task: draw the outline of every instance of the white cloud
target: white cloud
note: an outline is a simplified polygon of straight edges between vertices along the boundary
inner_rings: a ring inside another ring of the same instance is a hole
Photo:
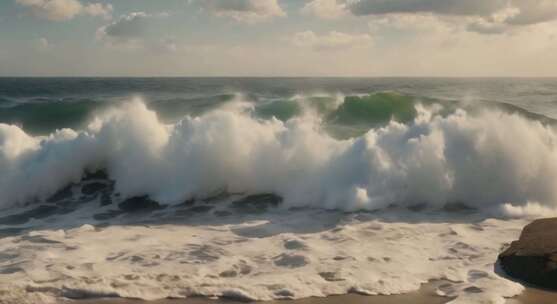
[[[143,48],[148,44],[164,46],[164,48],[170,50],[176,48],[175,43],[171,37],[165,37],[162,39],[152,37],[161,37],[158,35],[151,35],[153,23],[154,19],[167,18],[170,14],[165,12],[153,14],[142,12],[133,12],[121,16],[109,24],[99,28],[96,33],[97,40],[104,42],[106,45],[116,47],[131,49]]]
[[[105,26],[100,28],[100,32],[101,36],[107,36],[115,38],[124,39],[135,38],[140,36],[144,33],[145,29],[145,24],[150,17],[151,19],[151,15],[143,12],[134,12],[122,16],[117,20]]]
[[[72,19],[79,15],[101,16],[109,19],[113,9],[110,4],[95,3],[91,3],[84,5],[77,0],[16,0],[17,3],[25,7],[29,8],[34,15],[41,18],[53,21],[63,21]]]
[[[410,32],[450,32],[455,28],[453,23],[450,18],[442,18],[429,14],[391,14],[372,18],[369,22],[369,26],[372,32],[378,32],[387,29]]]
[[[89,3],[83,7],[83,12],[88,15],[93,16],[97,16],[102,17],[106,19],[110,19],[113,9],[112,5],[110,4],[105,5],[101,3]]]
[[[123,15],[118,19],[109,24],[99,28],[96,33],[97,40],[102,41],[106,44],[112,46],[116,45],[120,46],[124,46],[128,48],[137,48],[141,46],[143,37],[146,31],[147,24],[152,16],[144,12],[133,12],[126,15]]]
[[[516,12],[505,19],[506,23],[514,25],[527,25],[547,22],[557,19],[557,1],[553,0],[512,0],[511,8],[515,8]]]
[[[285,12],[278,3],[278,0],[202,0],[198,1],[193,1],[198,3],[206,10],[219,17],[227,17],[232,18],[237,21],[248,23],[256,23],[268,20],[277,17],[287,16]]]
[[[479,19],[469,23],[466,29],[471,32],[474,32],[482,34],[501,34],[507,32],[510,28],[508,26],[502,23],[495,22],[491,22],[484,19]]]
[[[321,35],[316,34],[312,31],[302,31],[294,34],[290,40],[295,46],[302,47],[311,48],[318,51],[325,50],[333,50],[357,48],[362,48],[371,46],[373,42],[372,37],[368,34],[351,34],[334,31]]]
[[[448,50],[454,47],[462,39],[467,39],[467,34],[465,24],[453,21],[455,17],[441,17],[430,14],[391,14],[372,17],[368,23],[371,33],[376,38],[378,47],[384,47],[389,48],[402,46],[406,49],[416,50],[427,47],[431,49]]]
[[[307,3],[302,9],[302,13],[308,15],[312,15],[318,17],[322,19],[337,19],[341,17],[346,16],[348,12],[346,9],[346,4],[338,0],[313,0]]]
[[[80,2],[76,0],[16,0],[17,3],[24,6],[29,7],[35,16],[46,19],[55,21],[59,21],[71,19],[78,15],[82,11],[82,6]]]

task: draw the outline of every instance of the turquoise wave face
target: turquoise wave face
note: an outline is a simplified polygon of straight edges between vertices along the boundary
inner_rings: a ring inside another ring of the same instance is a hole
[[[366,95],[346,96],[339,103],[336,96],[323,96],[303,97],[287,100],[277,100],[255,106],[255,115],[260,118],[265,119],[275,118],[284,121],[301,116],[306,110],[319,115],[323,122],[326,130],[337,138],[348,138],[366,133],[369,129],[383,126],[392,120],[404,123],[414,120],[417,114],[416,107],[417,103],[432,103],[432,100],[390,92],[380,92]]]
[[[365,96],[347,96],[344,101],[337,110],[328,115],[328,120],[333,123],[345,125],[366,125],[371,127],[385,124],[391,120],[395,120],[401,122],[408,122],[414,119],[417,113],[415,107],[415,100],[412,96],[401,95],[393,93],[378,93]]]
[[[40,100],[35,99],[31,102],[10,104],[2,107],[0,103],[0,123],[12,124],[20,126],[27,132],[34,135],[42,135],[49,134],[58,129],[66,128],[77,129],[82,129],[89,121],[94,114],[112,106],[115,106],[122,101],[106,100],[89,100],[85,99],[77,100],[68,100],[48,99],[44,98]],[[174,122],[182,118],[187,115],[197,116],[216,108],[233,99],[236,96],[232,94],[225,94],[213,96],[194,98],[179,98],[151,101],[148,106],[158,114],[162,121],[169,122]]]
[[[20,104],[10,107],[0,108],[0,123],[14,124],[22,127],[27,132],[31,134],[48,134],[57,129],[67,128],[78,129],[82,128],[94,111],[106,106],[106,103],[95,101],[81,101],[77,102],[62,102],[32,103]]]
[[[256,106],[255,111],[256,116],[266,119],[274,118],[278,119],[282,121],[286,121],[290,119],[300,115],[302,113],[302,109],[299,103],[295,101],[274,101],[262,105]]]
[[[324,129],[336,138],[348,138],[361,135],[372,129],[384,126],[392,120],[405,124],[413,121],[417,114],[416,106],[420,104],[426,106],[437,105],[437,115],[446,116],[460,108],[470,112],[477,112],[486,109],[496,109],[505,113],[516,114],[546,124],[556,124],[555,120],[543,115],[530,112],[513,104],[493,102],[480,102],[469,104],[447,100],[430,98],[394,92],[377,92],[375,93],[343,96],[331,95],[309,96],[267,99],[263,97],[231,94],[221,94],[189,98],[172,98],[147,101],[150,109],[154,110],[163,122],[173,123],[187,116],[198,116],[221,107],[235,100],[253,104],[253,115],[260,119],[267,120],[275,118],[284,122],[303,115],[309,111],[321,119]],[[0,104],[0,123],[19,125],[27,132],[34,135],[44,135],[63,128],[82,129],[95,113],[115,105],[120,101],[87,99],[53,100],[49,99],[24,103],[8,102]]]

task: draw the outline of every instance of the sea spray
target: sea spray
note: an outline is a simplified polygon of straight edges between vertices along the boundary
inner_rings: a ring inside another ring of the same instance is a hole
[[[415,104],[416,118],[404,123],[392,120],[384,126],[370,129],[364,135],[342,140],[331,137],[324,129],[324,118],[311,111],[285,121],[260,119],[252,107],[240,102],[233,102],[196,117],[187,116],[175,124],[165,124],[140,100],[136,99],[97,115],[84,130],[63,129],[46,136],[30,136],[14,125],[0,124],[0,203],[3,207],[48,197],[71,182],[78,182],[85,172],[104,169],[116,183],[116,190],[125,197],[148,195],[162,203],[176,204],[195,196],[202,196],[220,189],[248,193],[274,193],[283,197],[287,206],[310,206],[347,210],[384,208],[392,204],[412,206],[418,204],[436,208],[449,203],[460,203],[480,209],[503,209],[506,203],[522,207],[532,201],[552,210],[557,204],[557,138],[553,128],[536,121],[494,109],[475,111],[458,109],[448,114],[440,112],[438,107]]]

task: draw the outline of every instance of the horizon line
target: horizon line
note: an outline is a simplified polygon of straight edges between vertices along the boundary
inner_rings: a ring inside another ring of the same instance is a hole
[[[292,79],[308,78],[319,79],[319,78],[326,79],[338,78],[351,79],[359,78],[362,79],[384,79],[388,78],[409,79],[427,78],[436,79],[485,79],[548,79],[557,78],[557,75],[553,76],[428,76],[424,75],[408,76],[289,76],[285,75],[279,76],[262,76],[258,75],[246,76],[225,75],[219,76],[127,76],[123,75],[113,76],[91,75],[70,76],[50,75],[20,75],[16,76],[0,75],[0,78],[202,78],[209,79],[228,78],[235,79],[245,78],[258,79],[256,78],[265,79],[273,78]]]

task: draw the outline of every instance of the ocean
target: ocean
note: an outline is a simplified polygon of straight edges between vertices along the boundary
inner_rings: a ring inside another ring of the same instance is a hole
[[[333,78],[0,78],[0,294],[13,303],[57,301],[64,298],[126,297],[150,300],[199,296],[255,300],[294,299],[354,292],[371,295],[408,293],[419,289],[421,285],[433,280],[447,280],[436,292],[459,303],[500,302],[521,293],[524,287],[503,275],[496,264],[497,254],[516,238],[531,218],[557,215],[557,79]]]

